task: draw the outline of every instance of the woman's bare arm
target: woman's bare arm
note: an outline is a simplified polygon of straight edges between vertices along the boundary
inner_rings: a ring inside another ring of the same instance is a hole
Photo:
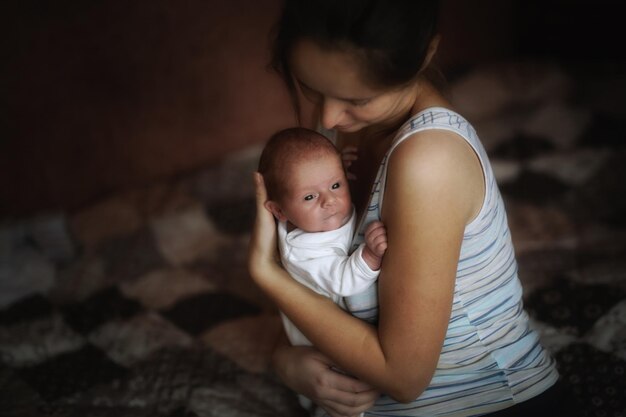
[[[450,315],[455,275],[465,225],[473,215],[482,196],[476,185],[482,178],[479,165],[465,143],[447,133],[430,133],[426,136],[413,139],[402,144],[391,157],[385,194],[383,221],[387,228],[388,244],[379,281],[379,324],[376,328],[344,312],[331,301],[298,284],[281,268],[259,269],[257,275],[251,270],[256,281],[318,349],[345,370],[400,401],[409,401],[417,397],[430,382],[438,360]]]

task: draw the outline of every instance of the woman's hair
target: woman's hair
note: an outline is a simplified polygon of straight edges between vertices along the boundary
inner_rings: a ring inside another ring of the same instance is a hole
[[[428,54],[429,46],[437,31],[439,4],[438,0],[285,0],[281,16],[273,32],[272,67],[282,75],[294,99],[294,104],[299,108],[295,95],[295,88],[289,63],[292,48],[297,41],[307,38],[323,48],[353,53],[362,65],[364,77],[374,86],[383,88],[400,86],[415,78],[423,67]]]
[[[262,174],[267,190],[269,199],[275,201],[280,199],[287,192],[289,171],[303,160],[309,160],[328,155],[336,157],[340,160],[340,153],[331,141],[316,131],[300,127],[295,127],[281,130],[272,135],[263,149],[259,162],[258,172]]]

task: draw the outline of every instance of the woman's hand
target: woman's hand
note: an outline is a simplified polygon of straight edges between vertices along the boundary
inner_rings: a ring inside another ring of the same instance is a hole
[[[275,268],[279,265],[276,238],[276,224],[273,216],[265,206],[267,199],[267,193],[263,178],[260,173],[255,172],[254,177],[256,196],[256,216],[249,245],[248,260],[248,267],[251,276],[257,283],[265,277],[272,276],[274,267]]]
[[[284,383],[293,390],[309,398],[322,408],[332,417],[356,417],[371,407],[380,394],[366,383],[336,371],[332,369],[333,363],[325,356],[312,347],[298,346],[291,346],[286,343],[276,350],[274,356],[274,368]]]

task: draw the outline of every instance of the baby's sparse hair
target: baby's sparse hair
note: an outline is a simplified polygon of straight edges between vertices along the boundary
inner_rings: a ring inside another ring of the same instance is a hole
[[[266,144],[260,158],[258,170],[263,176],[269,199],[276,201],[287,193],[287,179],[290,168],[304,159],[309,159],[329,154],[340,158],[340,153],[330,140],[314,130],[300,127],[294,127],[281,130],[272,135]]]

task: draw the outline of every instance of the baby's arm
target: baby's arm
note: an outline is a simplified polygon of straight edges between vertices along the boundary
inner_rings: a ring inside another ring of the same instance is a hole
[[[357,249],[349,255],[337,246],[320,246],[314,250],[310,247],[304,249],[300,247],[292,247],[289,253],[290,260],[283,263],[292,276],[302,283],[312,288],[318,288],[327,293],[343,297],[348,297],[363,292],[373,285],[378,277],[383,255],[387,248],[387,240],[386,229],[382,222],[376,221],[369,224],[365,230],[364,237],[365,243],[361,243]]]
[[[362,254],[363,259],[372,270],[376,271],[380,269],[382,261],[382,257],[387,249],[387,236],[386,229],[383,223],[379,221],[374,221],[368,225],[364,233],[365,243]]]

